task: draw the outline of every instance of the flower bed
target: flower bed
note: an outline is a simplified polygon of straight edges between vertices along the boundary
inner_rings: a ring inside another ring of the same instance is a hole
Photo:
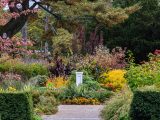
[[[82,97],[78,97],[76,98],[71,99],[67,99],[63,101],[62,100],[62,104],[70,104],[83,105],[99,105],[100,104],[99,100],[98,100],[94,98],[86,98]]]

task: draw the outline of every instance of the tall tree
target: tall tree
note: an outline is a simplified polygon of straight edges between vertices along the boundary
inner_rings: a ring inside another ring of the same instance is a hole
[[[140,10],[134,13],[123,23],[119,25],[117,25],[107,31],[106,44],[107,46],[112,48],[116,46],[126,47],[131,50],[135,55],[137,63],[138,62],[142,61],[147,59],[147,56],[149,52],[153,52],[156,49],[160,49],[160,11],[159,0],[114,0],[114,4],[115,6],[119,6],[124,8],[128,6],[132,5],[138,2],[139,2],[142,7]]]

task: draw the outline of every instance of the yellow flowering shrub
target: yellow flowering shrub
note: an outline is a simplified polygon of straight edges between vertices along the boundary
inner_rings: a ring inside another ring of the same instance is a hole
[[[17,90],[13,87],[8,87],[8,91],[13,92],[15,92]]]
[[[102,87],[108,88],[114,91],[116,91],[120,90],[124,87],[126,83],[126,78],[125,80],[124,76],[126,72],[125,70],[118,69],[116,70],[112,70],[108,72],[103,72],[105,73],[101,74],[101,78],[99,79],[99,83],[100,82]]]
[[[84,105],[99,105],[100,103],[97,99],[93,98],[88,98],[80,97],[76,97],[78,98],[68,99],[65,100],[61,103],[66,104],[71,104]]]
[[[67,85],[68,81],[63,77],[54,77],[56,78],[52,78],[48,79],[46,83],[46,87],[51,88],[58,88],[65,87]]]
[[[1,87],[0,90],[0,92],[3,92],[4,91]]]
[[[9,87],[6,89],[0,88],[0,92],[16,92],[18,90],[16,88],[9,86],[11,87]]]

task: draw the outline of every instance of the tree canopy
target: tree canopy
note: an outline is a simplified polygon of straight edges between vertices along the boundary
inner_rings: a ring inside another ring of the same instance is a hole
[[[109,0],[100,0],[94,1],[84,0],[80,1],[76,0],[65,0],[61,1],[57,0],[53,1],[51,0],[47,0],[38,2],[35,0],[30,0],[34,3],[31,7],[29,3],[31,1],[29,0],[1,0],[1,5],[0,10],[2,14],[1,14],[0,18],[1,22],[5,17],[6,13],[11,15],[11,17],[7,18],[5,18],[9,21],[5,23],[7,24],[0,24],[0,36],[2,36],[4,32],[5,33],[10,37],[14,36],[15,34],[21,30],[30,15],[33,14],[36,5],[38,5],[40,9],[42,9],[53,15],[58,21],[73,21],[77,22],[81,20],[82,19],[91,19],[93,18],[99,22],[107,26],[111,26],[122,22],[127,19],[129,15],[136,11],[140,8],[138,4],[124,8],[119,8],[121,7],[115,8],[113,7],[111,1]],[[9,11],[3,11],[3,9],[7,3],[9,7]],[[16,6],[19,5],[20,3],[21,9]],[[13,17],[12,16],[17,16],[15,17],[17,18]]]
[[[160,49],[160,13],[159,0],[135,0],[131,1],[127,0],[123,0],[123,2],[120,0],[115,0],[114,3],[115,6],[120,6],[123,8],[134,4],[138,2],[140,2],[140,4],[142,7],[143,8],[139,10],[131,15],[130,15],[129,19],[128,19],[123,23],[115,26],[110,29],[107,30],[106,45],[111,48],[113,48],[116,46],[126,47],[133,52],[135,56],[137,61],[139,62],[147,59],[147,55],[151,52],[153,52],[157,49]]]

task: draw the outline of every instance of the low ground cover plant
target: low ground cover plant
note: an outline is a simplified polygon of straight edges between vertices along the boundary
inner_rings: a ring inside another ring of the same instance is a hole
[[[81,97],[77,97],[72,99],[67,99],[62,102],[62,104],[67,104],[72,105],[70,104],[84,105],[99,105],[100,103],[98,99],[94,98],[89,98]]]

